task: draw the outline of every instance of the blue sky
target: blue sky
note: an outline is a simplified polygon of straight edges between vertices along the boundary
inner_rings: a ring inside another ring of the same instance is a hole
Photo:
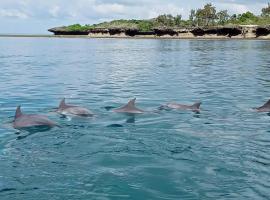
[[[184,18],[188,17],[190,9],[202,7],[205,3],[211,3],[215,5],[217,9],[226,9],[231,13],[242,13],[248,10],[260,15],[261,8],[267,6],[267,1],[263,0],[190,0],[0,0],[0,22],[1,26],[0,33],[47,33],[47,29],[52,27],[76,23],[89,24],[115,19],[129,19],[134,18],[139,19],[152,18],[158,16],[156,15],[167,13],[176,14],[180,13]]]

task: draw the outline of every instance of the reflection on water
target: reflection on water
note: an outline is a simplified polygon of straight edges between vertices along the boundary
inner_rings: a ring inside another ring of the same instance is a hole
[[[270,167],[270,137],[269,114],[252,112],[250,108],[262,105],[269,98],[270,84],[270,60],[269,55],[270,41],[210,40],[150,40],[88,39],[24,38],[0,38],[0,47],[5,50],[0,52],[0,118],[2,123],[0,127],[0,199],[164,199],[249,199],[267,199],[270,195],[269,189]],[[22,105],[26,113],[43,113],[62,126],[48,130],[23,131],[19,134],[5,123],[13,120],[16,105]],[[63,118],[51,112],[63,97],[68,98],[72,103],[85,106],[93,111],[97,116],[89,119],[75,118]],[[188,104],[202,100],[202,111],[198,113],[170,110],[157,110],[160,106],[171,101]],[[134,97],[138,98],[138,107],[151,112],[142,115],[130,116],[114,113],[112,109],[121,106]]]

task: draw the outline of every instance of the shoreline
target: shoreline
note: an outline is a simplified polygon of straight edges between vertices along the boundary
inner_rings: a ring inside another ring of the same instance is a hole
[[[245,25],[247,26],[222,26],[202,27],[180,28],[156,28],[150,31],[142,31],[138,29],[122,28],[99,28],[87,30],[70,30],[66,27],[58,27],[50,29],[47,31],[54,33],[55,36],[80,36],[92,38],[132,38],[141,39],[139,38],[148,39],[212,39],[216,40],[225,39],[255,39],[270,40],[270,26]]]
[[[76,39],[76,38],[81,39],[139,39],[146,40],[144,39],[163,40],[255,40],[270,41],[270,37],[262,38],[261,37],[255,38],[249,38],[235,37],[231,38],[227,37],[207,36],[191,37],[186,37],[166,36],[148,36],[150,35],[145,36],[141,35],[142,36],[117,36],[113,35],[109,36],[108,35],[104,36],[99,36],[79,35],[59,35],[39,34],[0,34],[0,38],[58,38],[69,39],[67,38],[73,39],[71,38]]]

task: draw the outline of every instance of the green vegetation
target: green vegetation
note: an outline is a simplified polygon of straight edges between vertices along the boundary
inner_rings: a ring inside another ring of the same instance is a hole
[[[106,29],[113,28],[134,29],[138,29],[141,31],[147,31],[151,30],[154,26],[153,24],[153,20],[113,20],[115,21],[108,22],[104,22],[99,24],[87,25],[81,26],[83,25],[77,24],[71,25],[66,27],[68,31],[87,31],[92,29],[96,29],[103,28],[101,29],[108,28]]]
[[[262,9],[261,15],[257,16],[250,12],[245,13],[236,15],[237,14],[229,15],[228,10],[217,11],[215,7],[210,3],[208,3],[202,8],[196,10],[192,9],[188,20],[183,20],[180,14],[175,16],[168,14],[161,15],[156,18],[147,20],[116,20],[109,22],[105,22],[97,24],[89,25],[84,25],[76,24],[65,27],[69,31],[87,31],[92,29],[96,29],[100,28],[105,29],[113,28],[134,29],[145,32],[153,30],[155,28],[173,28],[194,27],[201,26],[205,27],[209,26],[226,25],[270,25],[270,2],[267,7]]]
[[[138,29],[142,31],[147,31],[152,29],[153,27],[152,20],[136,20],[132,19],[134,20],[115,20],[110,22],[106,22],[94,25],[95,28],[119,28],[128,29],[126,28],[133,29]]]
[[[74,24],[66,27],[67,31],[87,31],[95,27],[92,26],[94,25],[85,25],[83,26],[79,24]]]
[[[191,10],[190,15],[190,20],[191,25],[196,26],[203,26],[224,25],[269,25],[270,23],[270,4],[265,8],[262,9],[262,13],[259,17],[250,12],[249,11],[245,13],[236,15],[237,14],[229,15],[227,10],[222,10],[217,12],[215,7],[211,4],[205,4],[204,8],[196,10]]]

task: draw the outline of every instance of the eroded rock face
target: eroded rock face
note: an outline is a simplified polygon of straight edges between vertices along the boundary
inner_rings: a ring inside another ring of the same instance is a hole
[[[91,29],[93,30],[89,30],[89,33],[96,34],[94,33],[108,34],[109,32],[109,30],[107,29]]]
[[[200,28],[195,28],[192,30],[191,31],[194,35],[195,36],[212,35],[222,36],[226,36],[230,37],[240,35],[242,34],[242,29],[239,27],[220,27],[206,28],[202,28],[198,27]]]
[[[107,28],[98,28],[89,30],[81,31],[70,31],[65,27],[59,27],[50,29],[48,30],[56,35],[88,35],[91,37],[131,37],[138,36],[163,37],[186,38],[194,38],[198,37],[211,38],[263,38],[270,39],[270,26],[219,26],[217,27],[202,27],[180,28],[175,29],[169,28],[156,28],[150,31],[143,32],[137,29],[113,28],[105,29]]]
[[[265,36],[269,35],[270,33],[270,25],[268,26],[261,26],[256,29],[255,34],[256,32],[256,37]]]
[[[68,28],[64,27],[58,27],[50,29],[47,31],[54,33],[56,35],[88,35],[89,33],[89,31],[71,31],[66,29]]]
[[[146,32],[141,32],[137,29],[131,29],[115,28],[111,28],[109,29],[95,29],[89,30],[89,35],[97,34],[108,35],[108,34],[112,36],[123,35],[129,36],[132,37],[138,35],[146,35],[150,34]],[[152,34],[153,34],[153,32],[149,33]]]
[[[217,29],[217,34],[220,35],[225,35],[223,36],[228,35],[230,37],[240,35],[242,34],[242,29],[238,28],[231,28],[223,27],[225,28],[221,28]]]
[[[173,29],[163,28],[157,28],[155,29],[154,30],[154,34],[158,36],[162,36],[167,35],[174,36],[178,35],[177,31]]]

